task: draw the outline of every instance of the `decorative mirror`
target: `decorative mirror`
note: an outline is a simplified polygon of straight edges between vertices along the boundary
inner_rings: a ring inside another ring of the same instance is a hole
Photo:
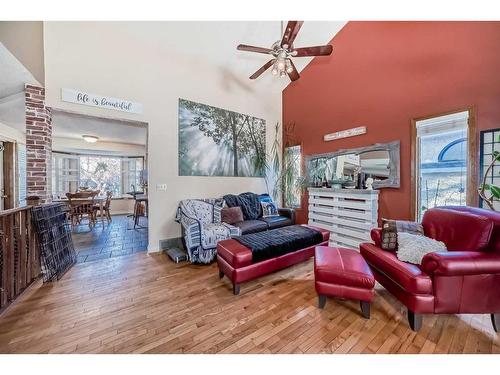
[[[330,153],[321,154],[306,156],[306,162],[308,186],[315,187],[352,188],[365,189],[367,177],[373,179],[373,188],[400,188],[400,142],[396,141],[388,143],[374,145],[360,148],[340,150]]]

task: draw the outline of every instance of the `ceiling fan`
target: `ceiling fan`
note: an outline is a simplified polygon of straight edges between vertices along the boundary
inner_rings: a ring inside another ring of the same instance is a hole
[[[292,61],[292,57],[327,56],[331,54],[333,49],[331,45],[294,48],[293,43],[304,21],[289,21],[283,34],[282,39],[277,41],[269,48],[258,47],[241,44],[237,46],[238,50],[272,55],[273,59],[270,60],[248,78],[255,79],[272,66],[272,74],[282,77],[288,75],[291,81],[295,81],[301,77]]]

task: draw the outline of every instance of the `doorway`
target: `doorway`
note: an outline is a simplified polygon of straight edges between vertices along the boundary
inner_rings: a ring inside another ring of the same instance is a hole
[[[476,164],[475,159],[476,149],[475,118],[472,109],[459,111],[412,120],[412,198],[412,213],[418,222],[426,210],[433,207],[451,205],[473,205],[476,199],[475,188]]]
[[[88,262],[124,256],[139,252],[146,252],[148,245],[148,220],[146,207],[148,183],[147,178],[147,123],[113,118],[91,116],[54,109],[52,121],[53,134],[52,167],[52,191],[53,201],[65,202],[73,215],[72,226],[72,235],[77,255],[78,262]],[[93,215],[85,214],[79,217],[77,208],[79,196],[97,192],[92,201],[95,211]],[[101,216],[103,206],[108,210]]]
[[[0,210],[4,210],[11,209],[16,207],[16,179],[15,156],[15,142],[4,141],[0,140]]]

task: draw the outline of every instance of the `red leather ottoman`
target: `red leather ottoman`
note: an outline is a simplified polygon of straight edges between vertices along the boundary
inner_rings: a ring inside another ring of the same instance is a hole
[[[326,301],[326,296],[332,296],[341,298],[359,300],[363,317],[370,319],[370,303],[374,294],[375,279],[368,265],[358,251],[349,249],[324,246],[316,246],[315,251],[314,269],[315,279],[315,288],[319,297],[319,307],[324,308]]]
[[[219,271],[219,277],[223,278],[225,274],[231,281],[233,285],[233,292],[236,296],[240,291],[240,283],[252,280],[262,276],[306,260],[315,255],[314,250],[317,245],[312,246],[270,259],[254,263],[252,261],[252,251],[241,243],[233,239],[219,241],[217,244],[217,260]],[[320,232],[323,237],[323,241],[319,245],[328,245],[330,231],[312,226],[305,225]]]

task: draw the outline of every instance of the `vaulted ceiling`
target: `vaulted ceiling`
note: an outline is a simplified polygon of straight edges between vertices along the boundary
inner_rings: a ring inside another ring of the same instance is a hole
[[[228,80],[271,90],[278,95],[290,82],[288,78],[280,78],[272,76],[269,71],[265,73],[256,81],[251,81],[247,78],[270,59],[269,55],[237,51],[236,46],[241,43],[264,47],[269,47],[276,41],[281,39],[282,27],[286,26],[286,22],[274,21],[211,21],[202,22],[116,22],[113,29],[133,44],[138,42],[154,44],[155,48],[165,50],[174,58],[189,61],[194,68],[208,64],[224,71]],[[38,84],[32,74],[0,42],[0,121],[24,131],[24,97],[21,92],[25,83]],[[331,22],[305,21],[295,43],[295,47],[327,44],[346,22]],[[82,133],[102,133],[97,120],[61,114],[56,116],[54,135],[71,138],[80,138]],[[110,127],[111,133],[100,134],[102,138],[125,143],[129,142],[128,132],[122,132],[118,127]],[[310,62],[312,58],[295,58],[294,62],[299,72]]]

